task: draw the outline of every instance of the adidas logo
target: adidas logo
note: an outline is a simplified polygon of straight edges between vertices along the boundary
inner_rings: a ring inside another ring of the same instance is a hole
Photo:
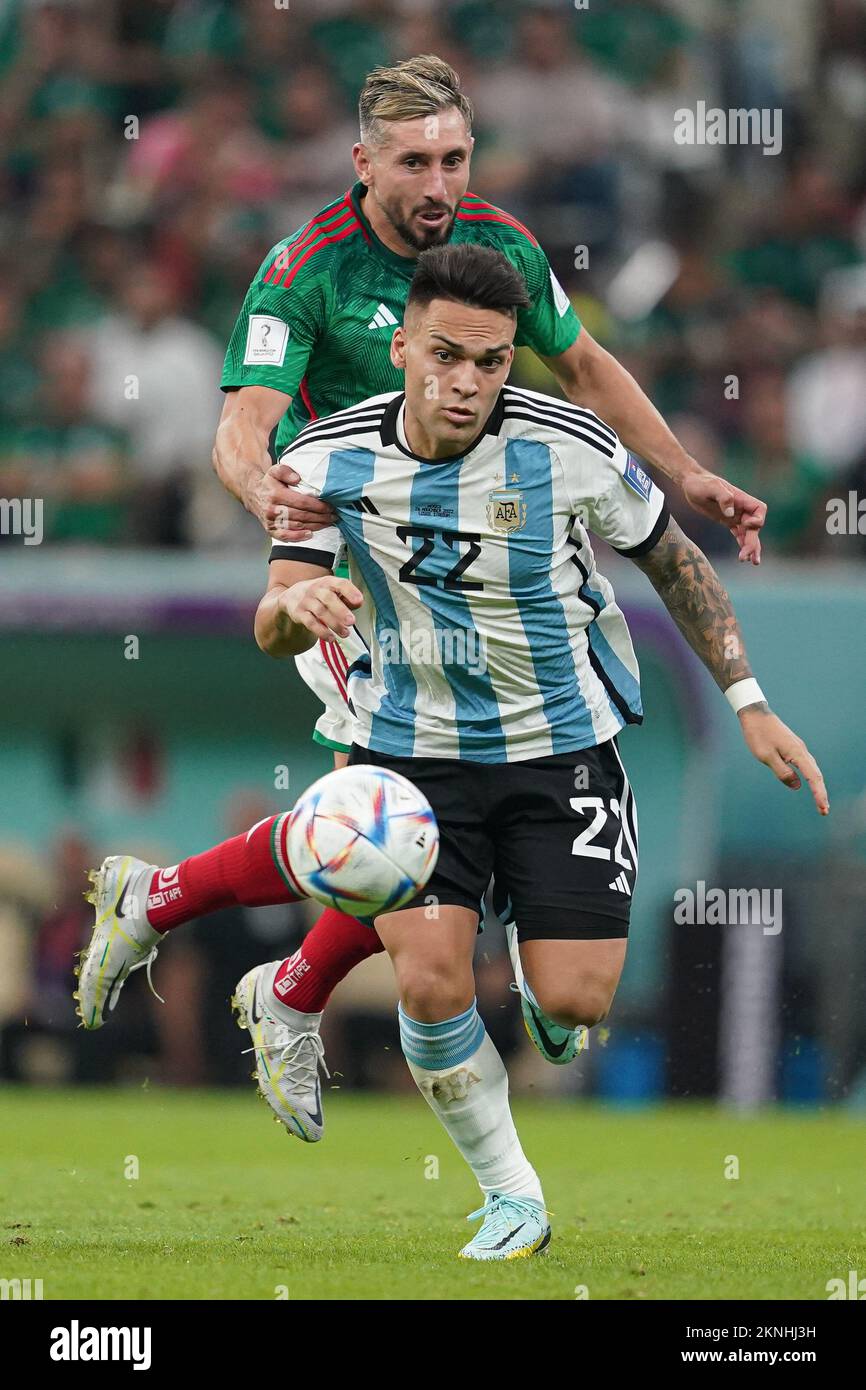
[[[374,316],[366,327],[370,330],[388,326],[398,326],[398,321],[388,308],[382,303],[380,303]]]
[[[630,889],[624,873],[622,871],[617,878],[608,885],[611,890],[618,891],[630,896]]]

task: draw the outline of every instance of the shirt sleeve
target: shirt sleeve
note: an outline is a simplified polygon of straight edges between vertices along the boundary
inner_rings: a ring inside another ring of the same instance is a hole
[[[598,427],[608,432],[604,448],[613,450],[611,458],[593,444],[571,439],[563,461],[575,513],[589,530],[626,556],[637,557],[652,549],[658,542],[669,520],[669,513],[665,496],[639,462],[626,448],[610,428],[598,421]]]
[[[293,542],[273,539],[268,561],[286,560],[315,565],[331,570],[345,563],[345,543],[342,533],[336,524],[314,532],[308,540]],[[312,445],[308,447],[295,447],[290,455],[284,456],[300,477],[300,481],[296,486],[296,491],[315,496],[320,495],[328,460],[328,451]]]
[[[532,303],[529,308],[519,311],[515,342],[517,346],[527,346],[542,357],[555,357],[566,351],[576,340],[581,330],[581,323],[560,283],[554,274],[542,248],[527,241],[514,256],[515,263],[525,278]]]
[[[306,371],[312,350],[326,326],[331,289],[327,275],[309,265],[293,265],[292,244],[283,242],[274,247],[265,259],[249,289],[231,335],[226,353],[221,381],[222,390],[250,385],[268,386],[294,396]]]

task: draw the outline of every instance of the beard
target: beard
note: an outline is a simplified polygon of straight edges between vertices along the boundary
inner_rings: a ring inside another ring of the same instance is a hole
[[[412,225],[402,220],[396,212],[380,201],[379,205],[393,228],[405,243],[419,252],[433,246],[446,243],[450,238],[456,218],[456,209],[441,228],[430,228],[419,234]]]

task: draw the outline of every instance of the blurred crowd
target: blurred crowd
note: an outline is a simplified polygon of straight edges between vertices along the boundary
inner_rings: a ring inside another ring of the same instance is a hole
[[[223,351],[244,294],[266,251],[350,185],[358,89],[371,66],[427,51],[453,62],[478,110],[472,188],[532,225],[589,330],[628,366],[696,458],[770,502],[767,540],[779,554],[863,555],[866,537],[828,535],[826,502],[866,483],[866,0],[593,0],[588,4],[469,0],[123,0],[4,0],[0,13],[0,497],[43,497],[47,541],[168,546],[258,545],[259,530],[219,488],[209,469]],[[783,111],[783,149],[773,157],[754,145],[679,144],[674,138],[674,111],[707,107],[755,107]],[[524,354],[515,372],[524,384],[553,391],[553,379]],[[709,549],[729,551],[724,533],[689,525]]]

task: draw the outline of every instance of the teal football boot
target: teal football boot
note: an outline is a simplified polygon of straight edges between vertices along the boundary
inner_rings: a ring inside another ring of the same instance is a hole
[[[482,1225],[471,1241],[459,1251],[459,1258],[483,1261],[506,1260],[527,1257],[544,1251],[551,1240],[551,1230],[543,1203],[529,1197],[517,1197],[493,1192],[486,1195],[484,1206],[471,1214],[467,1220],[483,1218]]]

